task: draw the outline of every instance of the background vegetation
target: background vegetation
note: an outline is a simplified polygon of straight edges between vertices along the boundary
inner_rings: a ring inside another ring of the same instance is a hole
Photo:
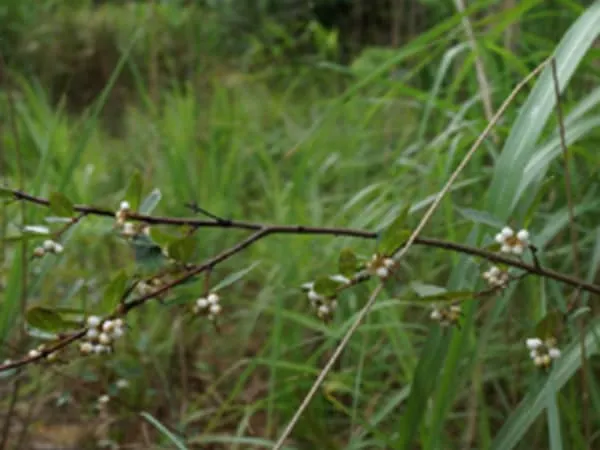
[[[594,282],[600,260],[598,213],[600,94],[599,2],[567,0],[507,0],[463,1],[399,0],[161,1],[6,0],[0,6],[2,140],[0,154],[1,183],[42,197],[57,189],[76,202],[116,208],[134,170],[143,172],[146,193],[157,187],[162,194],[157,214],[187,216],[186,202],[195,202],[219,216],[273,223],[341,226],[378,230],[409,204],[414,224],[515,85],[557,49],[571,162],[579,259],[574,261],[550,72],[518,96],[469,165],[426,229],[426,235],[476,245],[488,243],[504,223],[529,227],[544,265]],[[344,295],[332,324],[325,325],[312,314],[299,285],[334,270],[340,249],[347,246],[369,256],[374,243],[341,238],[280,236],[267,239],[216,269],[213,281],[252,266],[244,278],[221,292],[225,312],[219,334],[207,321],[192,317],[188,305],[168,308],[155,302],[132,313],[127,339],[109,359],[76,359],[63,366],[35,366],[1,382],[0,411],[8,412],[15,398],[14,416],[6,430],[7,448],[175,448],[164,426],[189,448],[270,448],[370,293],[366,285]],[[598,448],[600,390],[597,381],[597,298],[581,295],[578,321],[570,317],[561,341],[565,360],[548,375],[535,371],[524,344],[539,319],[553,307],[564,311],[573,292],[559,284],[530,277],[497,298],[467,306],[461,329],[440,330],[410,288],[417,282],[459,289],[481,287],[482,261],[416,246],[403,262],[400,274],[359,330],[295,430],[286,449],[421,449]],[[111,220],[90,219],[68,234],[64,256],[30,262],[23,246],[2,240],[0,283],[0,357],[13,358],[38,341],[19,332],[23,303],[93,308],[115,271],[135,264],[128,246],[113,234]],[[1,204],[1,236],[13,236],[23,224],[43,224],[44,212],[36,207]],[[199,262],[237,242],[240,232],[206,229],[197,237],[197,258]],[[422,409],[415,405],[415,386],[424,389]],[[112,401],[98,412],[97,398],[108,393]],[[579,336],[586,344],[587,364],[581,365]],[[185,290],[181,299],[193,299],[198,283]],[[128,379],[129,388],[116,388],[119,379]]]

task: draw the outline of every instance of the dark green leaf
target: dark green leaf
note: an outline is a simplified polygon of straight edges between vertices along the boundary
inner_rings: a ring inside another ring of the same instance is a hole
[[[161,191],[158,189],[154,189],[142,202],[139,211],[141,214],[145,214],[150,215],[153,211],[160,201],[162,197]]]
[[[410,207],[408,204],[387,228],[383,230],[379,239],[378,247],[378,251],[381,255],[390,256],[401,247],[403,243],[407,240],[411,233],[405,226],[406,220]]]
[[[50,204],[49,207],[53,214],[60,217],[72,217],[74,214],[74,207],[72,202],[63,194],[58,192],[50,193],[49,200]]]
[[[150,237],[153,242],[159,246],[166,248],[172,242],[181,237],[166,232],[153,226],[150,230]]]
[[[346,248],[341,251],[338,264],[340,273],[341,274],[349,278],[353,277],[358,269],[358,260],[354,252],[350,248]]]
[[[121,270],[113,277],[106,287],[103,294],[103,298],[101,299],[98,312],[102,314],[107,314],[113,312],[116,307],[120,302],[126,290],[129,277],[125,271]]]
[[[339,287],[341,286],[341,283],[331,279],[330,277],[321,277],[316,279],[313,288],[316,293],[323,295],[327,297],[335,296]]]
[[[46,307],[36,306],[28,309],[26,313],[26,321],[29,326],[43,331],[54,332],[64,330],[68,328],[68,324],[64,321],[59,313],[52,309]]]
[[[142,192],[143,181],[140,172],[136,171],[131,178],[128,186],[126,191],[124,200],[128,201],[132,211],[137,211],[140,204]]]
[[[152,272],[161,268],[167,263],[167,259],[164,255],[161,247],[155,243],[147,236],[143,234],[140,234],[131,239],[130,242],[134,250],[135,263],[141,268],[143,272]]]
[[[535,336],[542,339],[553,338],[558,338],[561,333],[564,323],[564,317],[562,313],[558,311],[550,311],[545,317],[540,320],[536,326],[535,331]]]
[[[170,243],[167,248],[169,257],[181,262],[187,262],[193,257],[196,247],[196,238],[193,234],[188,236],[184,237]]]

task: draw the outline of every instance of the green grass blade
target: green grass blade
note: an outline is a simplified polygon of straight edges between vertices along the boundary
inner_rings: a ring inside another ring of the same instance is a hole
[[[554,110],[556,103],[551,68],[547,65],[519,114],[497,162],[490,189],[488,203],[490,212],[505,218],[509,217],[518,199],[517,193],[520,180],[524,173],[524,168],[534,155],[536,144]],[[583,58],[600,33],[600,2],[597,1],[588,8],[570,28],[555,51],[560,90],[563,91]]]
[[[178,450],[187,450],[188,448],[181,439],[169,430],[160,422],[156,419],[150,414],[146,412],[142,412],[139,414],[143,417],[151,424],[164,436],[169,439]]]

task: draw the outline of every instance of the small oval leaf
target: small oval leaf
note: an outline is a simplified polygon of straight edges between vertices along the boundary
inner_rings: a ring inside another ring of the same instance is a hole
[[[179,239],[175,240],[168,245],[167,249],[169,257],[181,262],[188,262],[193,256],[195,251],[196,245],[196,238],[193,234]]]
[[[139,171],[136,171],[131,178],[125,194],[124,200],[128,202],[132,211],[137,211],[140,205],[142,190],[143,182],[142,177]]]
[[[410,208],[408,204],[388,227],[381,232],[377,249],[379,254],[386,256],[392,256],[402,245],[406,241],[412,232],[404,227]]]
[[[341,274],[349,278],[353,277],[358,269],[358,260],[354,252],[350,248],[345,248],[340,253],[338,265],[340,274]]]
[[[115,274],[104,290],[103,297],[99,303],[98,312],[102,314],[107,314],[113,312],[116,307],[121,301],[127,287],[127,283],[129,278],[125,270],[122,270]]]
[[[29,326],[43,331],[52,332],[60,331],[68,328],[68,324],[64,321],[59,313],[48,307],[36,306],[28,309],[26,313],[26,321]]]
[[[49,197],[49,208],[56,216],[61,217],[72,217],[74,214],[74,208],[73,204],[64,194],[57,192],[52,192]]]
[[[331,297],[336,295],[338,289],[341,285],[341,283],[329,277],[321,277],[316,279],[314,283],[313,290],[317,293],[327,297]]]

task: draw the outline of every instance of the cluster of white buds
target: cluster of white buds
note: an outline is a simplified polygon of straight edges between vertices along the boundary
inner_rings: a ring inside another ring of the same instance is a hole
[[[206,297],[202,297],[197,299],[193,309],[194,314],[202,314],[207,316],[209,320],[213,321],[221,314],[222,310],[220,303],[220,297],[215,293],[211,293]]]
[[[112,320],[108,320],[102,321],[98,316],[89,316],[86,321],[88,327],[83,341],[80,345],[80,352],[85,355],[92,354],[96,354],[111,353],[113,342],[123,336],[124,332],[124,324],[123,320],[119,318]]]
[[[37,358],[41,356],[42,354],[46,349],[44,344],[41,344],[35,349],[30,350],[28,353],[28,357],[31,358]],[[48,353],[45,357],[44,359],[48,362],[55,362],[57,359],[57,351],[53,351],[55,352]]]
[[[382,256],[378,254],[373,254],[371,261],[367,265],[367,270],[370,274],[378,277],[383,280],[387,278],[390,274],[396,264],[393,258],[387,257]]]
[[[526,345],[530,352],[530,356],[536,367],[547,368],[552,364],[552,361],[558,359],[561,354],[560,350],[556,347],[556,339],[552,338],[549,338],[544,341],[539,338],[530,338],[526,340]]]
[[[308,297],[312,307],[316,312],[318,318],[326,322],[330,321],[333,317],[338,305],[336,298],[328,298],[323,295],[318,293],[311,287],[308,293]]]
[[[492,287],[501,288],[505,288],[509,282],[510,278],[508,271],[503,270],[496,266],[492,266],[489,270],[483,273],[483,277],[486,282]]]
[[[48,253],[55,254],[59,254],[64,251],[64,247],[59,243],[52,240],[45,240],[42,246],[36,247],[33,253],[34,257],[42,257]]]
[[[447,326],[457,324],[462,314],[460,305],[448,305],[450,306],[434,307],[430,315],[430,318],[438,322],[443,326]]]
[[[511,253],[517,255],[522,255],[524,251],[529,245],[529,231],[522,229],[516,233],[513,229],[507,226],[503,228],[500,232],[496,234],[495,239],[501,246],[501,252],[506,253]]]

